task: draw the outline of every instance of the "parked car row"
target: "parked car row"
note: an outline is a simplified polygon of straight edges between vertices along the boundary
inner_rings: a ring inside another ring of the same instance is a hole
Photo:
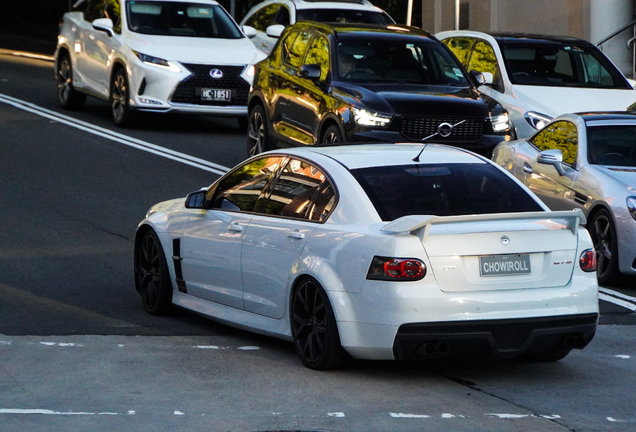
[[[318,370],[335,367],[348,359],[420,359],[459,355],[507,357],[538,361],[556,361],[591,342],[598,322],[598,281],[608,283],[620,273],[636,274],[636,116],[624,110],[636,100],[636,93],[615,66],[592,45],[579,39],[448,31],[437,35],[395,23],[386,13],[366,1],[267,0],[253,8],[239,25],[213,0],[80,0],[61,22],[55,66],[59,103],[66,108],[80,108],[87,94],[110,101],[115,124],[129,125],[135,111],[203,113],[237,117],[246,134],[248,159],[209,186],[187,196],[154,205],[138,227],[135,243],[135,284],[147,313],[165,314],[174,304],[240,328],[291,340],[304,365]],[[563,114],[571,111],[619,111],[623,113]]]

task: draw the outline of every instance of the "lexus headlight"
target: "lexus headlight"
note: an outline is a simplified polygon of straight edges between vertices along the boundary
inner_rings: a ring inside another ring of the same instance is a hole
[[[371,112],[363,109],[352,108],[353,116],[355,120],[359,125],[368,126],[373,126],[386,127],[390,122],[393,116],[375,112]]]
[[[626,201],[627,207],[628,210],[633,219],[636,220],[636,197],[628,197]]]
[[[144,63],[151,65],[166,68],[178,72],[181,70],[177,66],[167,60],[155,57],[135,51],[131,51]]]
[[[241,74],[241,76],[248,84],[253,85],[254,77],[255,77],[256,67],[255,65],[247,65]]]
[[[538,130],[543,129],[552,118],[544,114],[529,111],[524,114],[524,118],[532,127]]]
[[[510,120],[509,115],[507,111],[503,110],[503,112],[497,115],[493,115],[491,112],[491,122],[493,130],[496,133],[502,132],[506,131],[510,129]]]

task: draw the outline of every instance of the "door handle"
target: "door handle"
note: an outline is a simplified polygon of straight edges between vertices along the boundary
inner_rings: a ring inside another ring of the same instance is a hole
[[[527,174],[532,174],[533,172],[533,170],[531,166],[524,162],[523,166],[522,167],[522,171]]]
[[[287,237],[297,239],[303,239],[305,235],[297,230],[293,230],[292,232],[291,230],[287,232]]]
[[[243,230],[243,226],[242,226],[237,223],[233,223],[235,224],[231,224],[228,228],[229,231],[236,232],[242,232]]]

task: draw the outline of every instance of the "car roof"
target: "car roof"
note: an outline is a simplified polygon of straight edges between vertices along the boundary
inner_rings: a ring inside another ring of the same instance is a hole
[[[538,43],[545,42],[566,43],[591,44],[590,42],[579,38],[568,36],[543,35],[527,33],[507,33],[500,32],[496,33],[488,33],[499,42],[503,42],[508,43],[513,42],[529,42]]]
[[[487,163],[484,158],[468,151],[454,147],[438,144],[429,144],[398,143],[394,144],[365,144],[349,145],[315,146],[287,149],[287,154],[301,157],[316,153],[331,158],[349,169],[353,169],[386,166],[429,164],[468,163]],[[419,161],[413,160],[420,154]]]
[[[381,34],[391,37],[394,35],[398,36],[407,37],[415,36],[419,38],[424,37],[437,41],[433,35],[419,28],[410,26],[395,24],[382,25],[378,24],[358,23],[325,23],[310,21],[300,21],[289,28],[309,28],[327,33],[342,35],[368,36]]]
[[[619,112],[593,112],[575,113],[579,116],[586,122],[597,121],[606,121],[621,120],[636,121],[636,112],[628,112],[623,111]]]

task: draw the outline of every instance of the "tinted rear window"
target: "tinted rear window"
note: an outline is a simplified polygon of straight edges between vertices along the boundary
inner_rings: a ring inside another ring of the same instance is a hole
[[[495,167],[485,164],[428,164],[401,166],[376,167],[352,170],[351,172],[366,192],[381,217],[385,222],[409,215],[435,215],[442,216],[539,211],[543,210],[530,196],[511,179]]]
[[[336,22],[339,23],[363,23],[385,25],[395,23],[387,14],[381,12],[352,10],[336,9],[311,9],[309,10],[301,10],[297,11],[297,17],[296,21]]]

